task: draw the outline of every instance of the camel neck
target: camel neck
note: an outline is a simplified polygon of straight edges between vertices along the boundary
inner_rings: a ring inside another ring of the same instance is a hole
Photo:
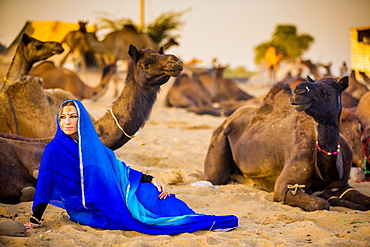
[[[342,154],[339,148],[339,126],[333,125],[329,125],[319,124],[317,128],[318,132],[317,150],[316,151],[317,157],[315,166],[317,174],[322,180],[327,182],[336,181],[341,179],[343,175],[343,171]]]
[[[18,79],[24,75],[26,75],[30,69],[30,64],[26,59],[23,54],[24,54],[24,45],[19,45],[14,56],[11,64],[8,70],[6,78],[10,81],[13,82]]]

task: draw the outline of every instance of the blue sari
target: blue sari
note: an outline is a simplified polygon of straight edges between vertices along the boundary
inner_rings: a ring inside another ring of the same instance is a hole
[[[197,214],[182,201],[176,198],[173,194],[165,199],[158,199],[159,192],[153,184],[140,182],[142,173],[131,168],[121,161],[117,159],[113,151],[106,147],[100,140],[89,116],[82,103],[76,100],[67,100],[74,102],[79,116],[78,121],[78,142],[63,132],[59,125],[59,117],[57,117],[58,128],[54,138],[46,147],[42,157],[33,208],[40,203],[47,203],[65,209],[69,215],[71,220],[81,224],[104,229],[132,230],[147,234],[176,234],[186,232],[192,232],[203,229],[208,230],[222,229],[227,230],[234,229],[238,224],[238,218],[233,215],[219,216],[213,215]]]

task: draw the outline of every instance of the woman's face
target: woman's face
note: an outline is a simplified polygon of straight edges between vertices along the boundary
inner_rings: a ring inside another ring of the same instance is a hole
[[[78,119],[78,115],[76,107],[67,105],[62,108],[59,118],[60,127],[64,133],[74,138],[74,139],[78,139],[77,128]]]

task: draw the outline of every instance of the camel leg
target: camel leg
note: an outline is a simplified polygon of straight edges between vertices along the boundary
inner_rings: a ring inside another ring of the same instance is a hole
[[[341,199],[357,204],[362,205],[367,209],[362,209],[365,210],[370,210],[370,197],[363,194],[358,191],[353,189],[352,187],[348,186],[336,192],[333,194]]]
[[[285,196],[285,200],[283,200],[284,203],[291,206],[299,207],[307,211],[326,210],[330,210],[330,206],[329,202],[322,198],[317,197],[306,193],[305,192],[298,189],[294,195],[294,190],[291,190],[285,189],[286,193]],[[281,200],[276,200],[276,191],[274,194],[274,201],[283,201]]]
[[[230,177],[231,167],[233,164],[232,155],[230,147],[227,138],[224,134],[223,124],[214,131],[211,139],[211,143],[208,150],[206,157],[204,171],[207,180],[215,184],[225,184]]]

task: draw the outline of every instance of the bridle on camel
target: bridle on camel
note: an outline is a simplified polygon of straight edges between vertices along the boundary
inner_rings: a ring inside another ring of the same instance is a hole
[[[364,166],[365,174],[370,174],[370,167],[368,167],[368,166],[370,159],[369,154],[367,150],[367,147],[370,141],[370,137],[364,142],[362,142],[362,145],[363,151],[365,155],[364,162]]]

